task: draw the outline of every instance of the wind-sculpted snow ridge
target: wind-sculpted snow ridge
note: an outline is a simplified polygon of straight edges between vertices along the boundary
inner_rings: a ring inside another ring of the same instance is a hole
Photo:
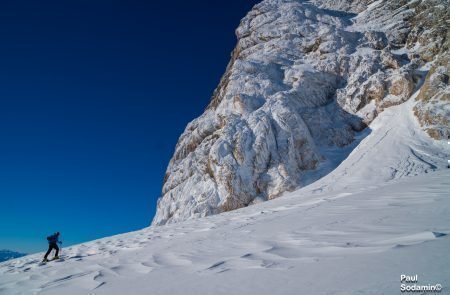
[[[361,133],[384,109],[405,102],[421,84],[435,55],[445,55],[446,31],[447,1],[435,0],[429,6],[427,1],[327,1],[265,0],[253,8],[241,22],[236,32],[238,42],[226,71],[204,114],[190,123],[178,141],[174,155],[169,164],[153,225],[159,225],[229,211],[274,198],[310,183],[334,169],[356,144],[355,138],[361,137]],[[429,134],[438,139],[442,138],[448,123],[448,75],[442,67],[437,70],[441,83],[435,92],[447,91],[447,103],[433,104],[426,102],[419,104],[416,113],[424,128],[432,124]],[[425,15],[437,12],[439,20],[430,22]],[[397,170],[396,175],[407,174],[402,167],[392,167]]]

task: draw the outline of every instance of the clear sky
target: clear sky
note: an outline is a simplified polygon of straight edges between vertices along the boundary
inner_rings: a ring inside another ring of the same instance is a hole
[[[258,0],[243,0],[213,1],[187,0],[158,1],[108,0],[38,1],[4,0],[0,4],[0,248],[31,253],[46,250],[46,236],[60,230],[65,246],[110,235],[139,229],[149,225],[155,212],[156,201],[160,194],[163,176],[177,140],[187,123],[202,113],[225,68],[236,41],[234,32],[240,20]]]

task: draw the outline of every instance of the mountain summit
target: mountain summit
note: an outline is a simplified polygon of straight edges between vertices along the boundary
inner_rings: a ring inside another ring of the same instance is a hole
[[[228,66],[204,113],[188,125],[180,138],[168,167],[153,224],[158,225],[225,212],[274,198],[308,184],[327,174],[340,163],[336,154],[345,155],[346,151],[351,151],[355,138],[370,132],[372,121],[387,108],[406,102],[416,90],[420,90],[414,112],[422,128],[434,139],[441,139],[446,136],[450,115],[448,77],[449,43],[447,39],[449,11],[443,0],[421,1],[327,1],[265,0],[256,6],[244,17],[236,31],[238,41]]]

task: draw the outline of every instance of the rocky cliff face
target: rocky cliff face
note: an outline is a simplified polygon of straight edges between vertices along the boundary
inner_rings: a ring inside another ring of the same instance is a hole
[[[366,128],[384,108],[405,102],[420,85],[430,66],[434,69],[424,83],[416,113],[425,128],[434,129],[428,134],[442,137],[448,124],[448,64],[440,65],[448,54],[447,27],[448,14],[447,1],[385,1],[319,0],[308,2],[292,0],[265,0],[253,8],[243,20],[236,31],[238,42],[225,73],[204,114],[190,123],[178,141],[174,155],[169,164],[153,224],[158,225],[232,210],[277,197],[284,192],[293,190],[313,180],[307,172],[321,169],[328,160],[323,151],[344,147],[352,142],[356,133]],[[440,12],[439,20],[430,21],[428,14]],[[423,112],[429,112],[430,120],[424,119]]]

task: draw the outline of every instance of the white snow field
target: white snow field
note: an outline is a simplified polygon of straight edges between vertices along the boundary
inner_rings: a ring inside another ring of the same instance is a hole
[[[400,294],[400,275],[418,275],[418,285],[442,284],[441,294],[450,294],[450,169],[446,169],[446,158],[450,149],[446,142],[430,140],[417,126],[411,110],[415,102],[412,97],[407,103],[387,109],[371,125],[371,131],[337,169],[317,182],[277,199],[218,215],[162,226],[151,227],[138,231],[97,240],[63,249],[64,261],[55,261],[39,267],[43,253],[23,257],[0,264],[0,294],[256,294]]]

